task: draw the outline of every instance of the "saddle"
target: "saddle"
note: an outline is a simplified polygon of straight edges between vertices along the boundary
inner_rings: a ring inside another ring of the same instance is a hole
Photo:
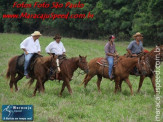
[[[109,67],[108,60],[107,62],[106,58],[99,58],[96,62],[96,63],[105,67]],[[118,62],[118,58],[120,57],[116,57],[115,56],[114,61],[113,67],[115,67],[115,66]]]
[[[59,55],[58,57],[59,61],[59,65],[61,65],[63,61],[67,59],[66,55]]]
[[[18,57],[16,65],[16,70],[17,72],[21,72],[24,73],[24,69],[25,55],[23,54],[19,56]],[[33,71],[35,63],[36,58],[41,57],[42,57],[42,56],[36,53],[35,53],[30,60],[29,63],[27,70],[28,70],[30,77],[32,73],[33,75]]]

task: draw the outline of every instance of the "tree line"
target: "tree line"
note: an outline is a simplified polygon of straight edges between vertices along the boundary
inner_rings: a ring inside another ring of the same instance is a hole
[[[36,2],[35,0],[0,0],[0,17],[1,15],[0,24],[0,32],[28,34],[33,32],[35,30],[40,30],[43,34],[48,35],[53,35],[59,32],[62,36],[71,37],[81,38],[100,39],[107,39],[108,35],[112,34],[116,36],[118,41],[127,41],[131,40],[133,34],[137,32],[141,32],[144,37],[144,45],[159,44],[163,44],[163,16],[162,12],[163,8],[163,0],[114,0],[58,0],[60,1],[54,0],[36,0],[40,3],[46,2],[47,3],[57,2],[61,3],[65,5],[68,2],[72,3],[72,4],[83,3],[85,7],[79,8],[59,8],[55,9],[47,8],[19,8],[13,7],[14,2],[32,4]],[[3,18],[3,14],[21,14],[22,12],[26,12],[31,14],[37,13],[37,14],[41,13],[48,14],[52,13],[61,14],[65,14],[69,12],[71,14],[84,14],[87,16],[88,12],[94,15],[91,19],[85,18],[79,19],[81,18],[73,19],[75,18],[64,19],[60,18],[54,19],[44,19],[46,20],[38,19],[33,19],[15,18],[11,19]]]

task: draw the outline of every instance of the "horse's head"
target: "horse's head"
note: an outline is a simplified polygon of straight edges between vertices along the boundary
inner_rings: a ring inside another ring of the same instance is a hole
[[[84,71],[86,73],[88,73],[89,69],[88,71],[88,64],[86,60],[86,57],[88,56],[83,57],[85,56],[80,56],[79,54],[79,61],[78,65],[80,69]]]
[[[144,56],[139,57],[138,62],[138,69],[142,75],[147,75],[150,70],[150,66],[148,65],[150,65],[147,58],[149,57],[147,57],[143,55]]]
[[[50,66],[54,71],[58,72],[56,58],[57,60],[57,56],[53,54],[52,56],[51,54],[51,64],[50,65],[52,66]]]

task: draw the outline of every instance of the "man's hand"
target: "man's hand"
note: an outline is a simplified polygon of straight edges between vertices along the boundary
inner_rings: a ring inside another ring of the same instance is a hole
[[[116,56],[120,56],[119,55],[116,51],[115,55],[116,53]]]
[[[40,51],[38,53],[40,56]]]
[[[28,55],[28,53],[29,52],[25,51],[25,54]]]
[[[139,55],[136,54],[132,54],[133,57],[137,57]]]

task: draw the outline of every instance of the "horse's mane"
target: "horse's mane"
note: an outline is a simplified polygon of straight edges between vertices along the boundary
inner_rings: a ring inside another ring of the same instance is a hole
[[[74,61],[78,60],[79,57],[73,57],[66,60]]]

